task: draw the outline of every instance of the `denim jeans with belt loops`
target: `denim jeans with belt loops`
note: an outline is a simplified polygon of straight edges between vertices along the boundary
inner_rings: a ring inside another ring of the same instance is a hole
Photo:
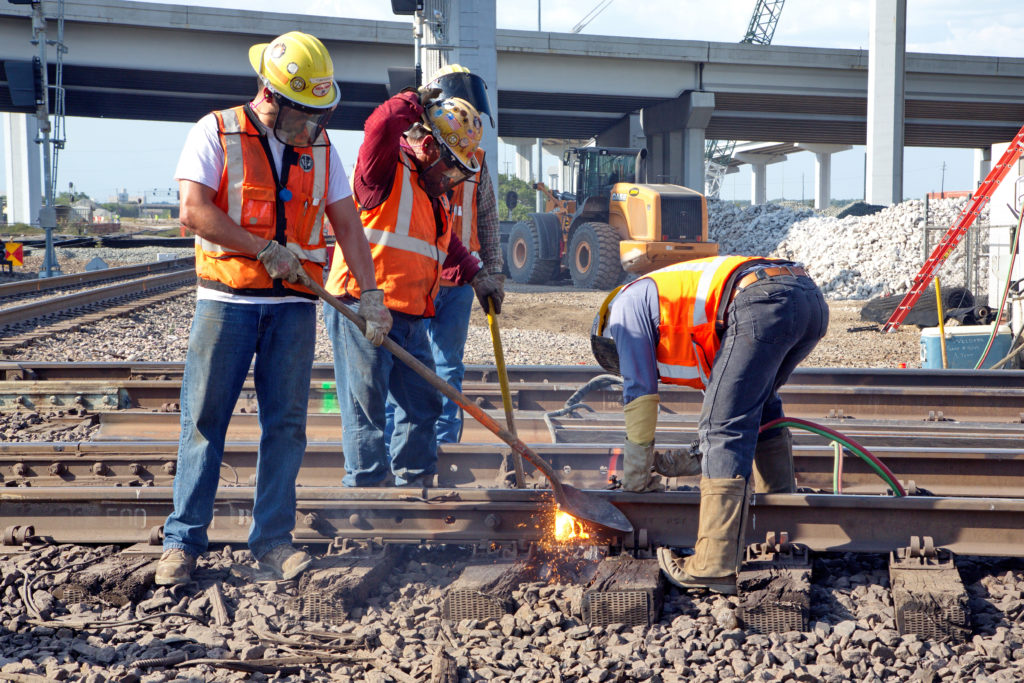
[[[763,278],[737,292],[727,309],[726,326],[720,349],[713,361],[710,379],[705,391],[699,425],[699,435],[703,476],[712,479],[724,479],[739,476],[750,479],[759,426],[784,416],[778,391],[799,363],[807,357],[828,330],[828,307],[821,292],[809,277],[785,274]]]
[[[382,348],[373,346],[354,324],[333,308],[325,304],[324,317],[328,335],[332,342],[346,472],[342,480],[344,486],[378,486],[385,481],[390,466],[397,486],[411,483],[425,475],[435,474],[437,459],[435,425],[441,410],[440,393],[404,363]],[[392,311],[393,324],[388,336],[430,369],[434,367],[422,318]],[[395,404],[394,429],[389,445],[385,443],[386,403],[389,399]],[[357,301],[343,300],[343,304],[354,310],[359,306]]]
[[[164,525],[164,549],[179,548],[194,556],[200,556],[208,547],[207,527],[212,521],[228,425],[252,362],[259,411],[260,437],[257,460],[256,487],[249,536],[249,548],[258,559],[277,546],[290,543],[295,521],[295,483],[306,446],[306,422],[315,337],[316,307],[311,301],[267,304],[235,303],[198,299],[187,352],[181,391],[181,429],[173,494],[174,509]]]

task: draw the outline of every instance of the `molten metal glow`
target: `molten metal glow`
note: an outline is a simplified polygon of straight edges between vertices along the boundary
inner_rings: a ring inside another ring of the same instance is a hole
[[[574,540],[588,539],[590,536],[583,528],[582,524],[569,514],[558,509],[555,514],[554,537],[557,542],[564,542]]]

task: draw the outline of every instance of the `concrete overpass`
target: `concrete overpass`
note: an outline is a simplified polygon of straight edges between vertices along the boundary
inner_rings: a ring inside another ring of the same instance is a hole
[[[644,139],[663,178],[701,187],[704,166],[693,162],[705,138],[819,145],[860,145],[866,143],[869,51],[754,45],[500,30],[496,31],[498,134],[507,138],[587,138],[598,135],[602,144],[628,146]],[[305,30],[322,38],[333,54],[344,101],[332,121],[332,128],[359,130],[372,108],[386,97],[387,68],[412,63],[411,24],[105,0],[65,0],[64,75],[67,115],[167,121],[193,121],[209,111],[242,101],[256,91],[253,75],[245,56],[249,45],[292,29]],[[912,146],[984,148],[1013,137],[1024,118],[1024,59],[908,53],[905,60],[903,141]],[[0,3],[0,59],[31,59],[29,7]],[[0,81],[0,111],[12,111],[5,82]]]
[[[714,92],[714,107],[705,133],[714,139],[849,144],[865,143],[868,51],[497,30],[499,136],[587,138],[608,130],[630,113],[690,91]],[[294,28],[322,37],[334,57],[344,99],[331,127],[358,130],[372,108],[386,97],[386,67],[412,64],[411,24],[289,14],[161,5],[120,0],[65,0],[65,82],[67,115],[185,122],[251,95],[256,85],[245,55],[249,45]],[[906,145],[979,148],[1012,138],[1024,119],[1024,59],[908,53],[906,60]],[[29,8],[0,3],[0,59],[31,59]],[[5,82],[0,82],[0,111],[12,111]]]

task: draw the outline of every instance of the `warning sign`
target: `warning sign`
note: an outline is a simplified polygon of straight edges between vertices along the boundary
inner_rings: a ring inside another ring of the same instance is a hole
[[[5,250],[4,259],[9,262],[14,266],[19,266],[23,265],[23,248],[22,243],[8,242],[5,245]]]

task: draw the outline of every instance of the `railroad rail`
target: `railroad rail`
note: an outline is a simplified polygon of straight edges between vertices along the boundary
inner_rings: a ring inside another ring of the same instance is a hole
[[[194,257],[183,258],[131,265],[46,278],[33,278],[0,285],[0,304],[6,305],[8,302],[32,295],[36,295],[59,290],[63,290],[140,277],[146,275],[171,271],[183,270],[194,267]]]
[[[1015,557],[1024,555],[1024,528],[1019,522],[1024,511],[1024,500],[991,498],[844,496],[805,494],[754,495],[747,538],[750,543],[761,541],[768,532],[788,532],[790,539],[814,551],[887,552],[906,545],[912,536],[931,536],[936,544],[959,554]],[[444,543],[521,548],[544,538],[552,519],[537,510],[554,510],[549,490],[447,488],[427,489],[303,487],[298,490],[296,541],[328,543],[340,538],[400,543]],[[165,487],[121,488],[30,488],[0,489],[0,526],[6,529],[33,526],[35,534],[55,543],[160,543],[162,523],[172,508],[172,489]],[[625,513],[637,530],[631,536],[600,539],[629,549],[656,546],[692,546],[696,539],[699,493],[690,491],[638,494],[615,491],[590,491],[611,501]],[[212,543],[245,543],[251,521],[253,488],[228,486],[219,492],[209,535]]]
[[[36,339],[59,333],[104,318],[117,316],[164,301],[168,298],[186,293],[194,288],[195,278],[194,267],[169,273],[152,275],[138,279],[20,305],[0,310],[0,351],[11,350]]]
[[[788,415],[814,420],[826,418],[873,420],[893,419],[1024,424],[1024,371],[963,371],[951,373],[932,370],[864,370],[841,372],[829,369],[798,369],[781,391]],[[25,406],[41,410],[78,405],[93,411],[112,411],[128,409],[161,410],[179,399],[182,364],[71,364],[62,368],[42,363],[0,363],[0,404],[0,412]],[[599,375],[594,367],[574,366],[555,368],[545,380],[540,369],[509,368],[513,405],[517,411],[560,411],[571,398],[598,412],[621,413],[621,389],[617,386],[603,387],[577,397],[580,388]],[[480,366],[469,368],[462,390],[484,408],[501,408],[500,388],[494,370]],[[310,388],[309,413],[337,412],[337,400],[331,366],[317,363]],[[662,415],[699,415],[702,394],[686,388],[667,386],[660,389]],[[256,411],[254,386],[250,380],[245,384],[236,410]]]

